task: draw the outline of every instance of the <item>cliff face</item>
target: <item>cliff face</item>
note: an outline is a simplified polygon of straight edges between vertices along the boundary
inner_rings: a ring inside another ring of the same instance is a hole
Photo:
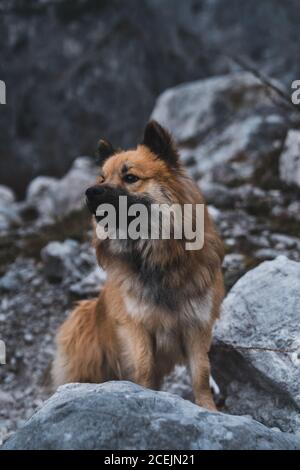
[[[97,140],[102,136],[112,139],[118,145],[132,145],[140,136],[142,127],[149,116],[157,94],[169,86],[208,73],[207,61],[202,56],[200,40],[189,40],[188,29],[190,12],[184,2],[175,1],[171,10],[165,1],[162,6],[150,1],[107,1],[93,2],[87,1],[32,2],[32,8],[21,9],[16,6],[26,2],[12,2],[0,19],[3,36],[0,47],[1,62],[0,77],[7,82],[8,103],[5,109],[1,108],[0,123],[1,128],[0,163],[1,180],[21,193],[32,178],[39,174],[62,175],[77,154],[93,154]]]
[[[176,84],[231,71],[236,67],[225,55],[246,54],[268,73],[289,85],[291,80],[300,76],[297,48],[299,5],[295,0],[284,1],[242,2],[235,0],[200,1],[194,0],[168,0],[120,1],[70,0],[44,1],[13,0],[0,2],[0,40],[0,78],[7,83],[7,105],[0,108],[0,166],[1,182],[10,185],[21,195],[31,179],[39,174],[62,176],[77,154],[92,154],[97,139],[103,135],[113,140],[118,145],[131,145],[136,142],[160,92]]]

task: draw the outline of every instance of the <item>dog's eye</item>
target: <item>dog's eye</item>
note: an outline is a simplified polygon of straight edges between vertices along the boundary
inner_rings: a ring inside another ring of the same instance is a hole
[[[131,184],[137,182],[139,179],[136,175],[132,174],[126,174],[125,176],[124,174],[123,181],[126,183]]]

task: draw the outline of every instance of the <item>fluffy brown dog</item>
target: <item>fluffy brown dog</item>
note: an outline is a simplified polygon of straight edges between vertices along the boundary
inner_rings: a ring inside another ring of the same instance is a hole
[[[210,368],[208,353],[210,346],[213,323],[218,316],[223,294],[223,283],[221,269],[223,246],[205,208],[204,217],[204,246],[197,250],[186,250],[185,239],[128,240],[94,239],[98,263],[108,272],[106,284],[97,299],[80,302],[59,330],[57,338],[57,353],[53,366],[53,377],[55,385],[71,382],[102,382],[115,379],[130,380],[149,388],[159,388],[164,376],[172,370],[175,364],[186,363],[190,370],[196,403],[210,409],[215,409],[209,384]],[[148,206],[153,203],[203,204],[203,198],[196,184],[188,177],[179,161],[177,150],[168,132],[152,120],[146,127],[143,142],[133,151],[115,151],[107,141],[100,141],[101,173],[94,187],[87,189],[87,205],[94,214],[100,203],[108,202],[117,207],[119,195],[127,195],[129,206],[139,201]]]

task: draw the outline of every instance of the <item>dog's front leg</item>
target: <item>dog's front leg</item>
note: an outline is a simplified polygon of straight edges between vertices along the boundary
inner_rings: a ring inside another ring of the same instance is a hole
[[[187,348],[188,362],[190,370],[195,401],[198,405],[213,411],[217,411],[210,388],[210,364],[208,356],[208,352],[210,343],[210,334],[197,329],[191,333],[187,341]]]
[[[142,325],[132,322],[126,327],[130,340],[130,351],[128,359],[131,363],[132,375],[132,380],[136,383],[148,388],[153,388],[154,384],[153,362],[153,346],[151,338],[149,334]]]

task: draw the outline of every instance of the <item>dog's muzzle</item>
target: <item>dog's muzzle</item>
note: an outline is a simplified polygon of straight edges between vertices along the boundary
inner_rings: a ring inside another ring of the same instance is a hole
[[[108,203],[114,206],[117,214],[119,210],[119,200],[120,196],[129,196],[128,192],[120,188],[114,186],[108,185],[96,185],[91,187],[86,190],[86,202],[89,209],[92,214],[96,215],[97,208],[102,204],[106,204]]]
[[[104,201],[104,195],[105,191],[102,186],[91,186],[91,187],[87,189],[85,193],[86,199],[86,204],[88,208],[92,214],[96,214],[97,207]]]
[[[92,186],[87,189],[85,193],[86,197],[86,202],[87,206],[91,213],[95,215],[96,213],[97,208],[100,204],[104,202],[105,196],[105,187],[103,186]]]
[[[126,211],[133,204],[144,204],[148,207],[151,202],[149,198],[145,197],[138,196],[131,194],[125,189],[114,186],[107,184],[100,185],[96,185],[91,187],[86,190],[86,203],[88,208],[93,215],[96,215],[97,208],[102,204],[111,204],[115,209],[117,218],[120,210],[124,210],[119,206],[120,200],[120,196],[126,196]],[[128,216],[128,223],[130,220],[135,218],[135,216]],[[95,220],[100,221],[102,217],[97,215]]]

